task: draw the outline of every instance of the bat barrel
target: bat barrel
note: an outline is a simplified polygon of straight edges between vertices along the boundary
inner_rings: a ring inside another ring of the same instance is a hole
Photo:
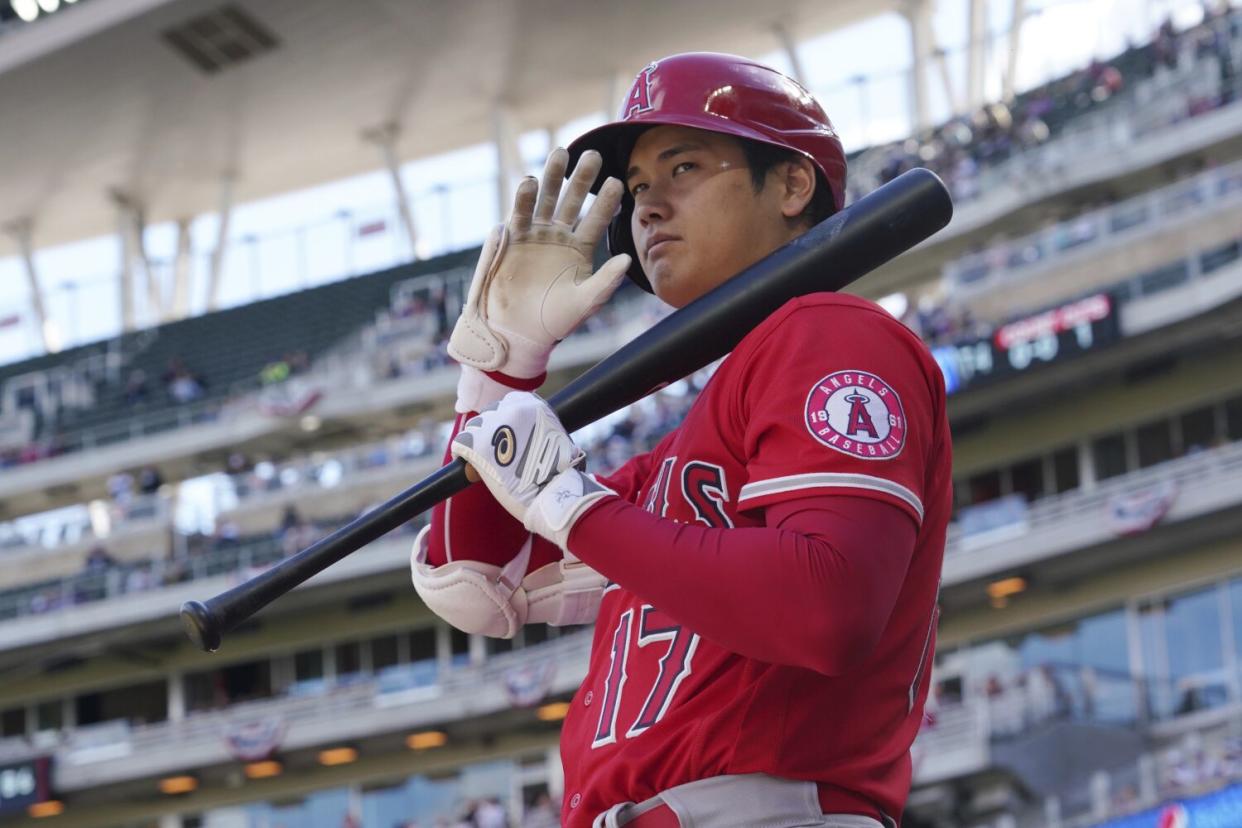
[[[182,623],[191,641],[202,650],[212,652],[219,648],[224,634],[256,613],[274,600],[329,566],[421,514],[469,485],[463,461],[454,460],[406,490],[312,545],[289,557],[249,580],[211,598],[205,602],[189,601],[181,606]]]

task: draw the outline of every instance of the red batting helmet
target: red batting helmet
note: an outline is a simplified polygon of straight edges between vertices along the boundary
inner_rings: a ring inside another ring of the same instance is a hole
[[[640,132],[654,125],[678,125],[722,133],[795,151],[811,160],[818,171],[819,185],[829,187],[837,211],[844,203],[846,168],[844,151],[835,130],[823,109],[803,86],[771,68],[742,57],[724,54],[700,52],[674,55],[651,63],[637,77],[615,121],[585,133],[568,146],[571,170],[584,150],[595,149],[603,156],[602,172],[593,189],[597,190],[608,175],[624,180],[630,151]],[[628,193],[609,229],[609,249],[612,254],[628,253],[633,260],[628,274],[642,289],[652,290],[639,262],[631,231],[630,220],[634,204]]]

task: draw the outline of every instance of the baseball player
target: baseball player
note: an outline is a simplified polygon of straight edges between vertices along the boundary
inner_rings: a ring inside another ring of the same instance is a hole
[[[449,350],[462,365],[452,455],[466,460],[484,482],[448,500],[417,540],[412,562],[414,584],[427,604],[458,628],[509,637],[525,622],[596,623],[589,668],[562,728],[563,824],[571,826],[831,826],[865,828],[899,825],[911,778],[909,751],[921,720],[934,648],[938,588],[950,503],[950,443],[943,378],[920,339],[872,302],[826,292],[792,300],[747,334],[719,366],[677,430],[606,478],[578,471],[582,457],[548,405],[531,392],[543,381],[551,348],[606,300],[625,274],[675,308],[699,297],[842,207],[846,169],[841,143],[824,111],[803,87],[766,66],[728,55],[691,53],[658,60],[639,73],[617,120],[551,154],[541,182],[530,177],[519,186],[513,216],[487,241]],[[607,227],[613,257],[592,274],[590,253]],[[587,191],[597,187],[597,199],[579,219]]]

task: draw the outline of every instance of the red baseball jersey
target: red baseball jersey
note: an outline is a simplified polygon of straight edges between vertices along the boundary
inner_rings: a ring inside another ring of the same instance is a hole
[[[745,337],[708,382],[681,425],[649,453],[635,458],[603,482],[635,505],[672,520],[716,527],[763,526],[764,508],[783,501],[832,494],[878,499],[901,508],[917,525],[917,543],[908,570],[891,574],[902,583],[894,609],[875,649],[861,667],[839,676],[745,657],[712,643],[614,583],[605,591],[597,621],[589,669],[564,724],[561,746],[565,775],[563,824],[589,827],[594,816],[619,802],[644,800],[669,787],[722,774],[760,773],[818,782],[854,812],[878,812],[899,821],[911,781],[909,750],[920,724],[934,644],[937,596],[951,499],[951,452],[943,378],[921,339],[873,303],[846,295],[818,294],[791,301]]]

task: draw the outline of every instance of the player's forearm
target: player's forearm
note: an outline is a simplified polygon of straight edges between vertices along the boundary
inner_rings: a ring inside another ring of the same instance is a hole
[[[609,498],[579,519],[570,536],[570,549],[591,567],[709,640],[740,654],[767,662],[798,666],[830,675],[843,674],[865,662],[879,640],[895,602],[914,543],[915,527],[896,507],[859,498],[830,498],[838,503],[848,501],[848,514],[818,511],[793,513],[782,527],[716,529],[664,520],[618,498]]]

